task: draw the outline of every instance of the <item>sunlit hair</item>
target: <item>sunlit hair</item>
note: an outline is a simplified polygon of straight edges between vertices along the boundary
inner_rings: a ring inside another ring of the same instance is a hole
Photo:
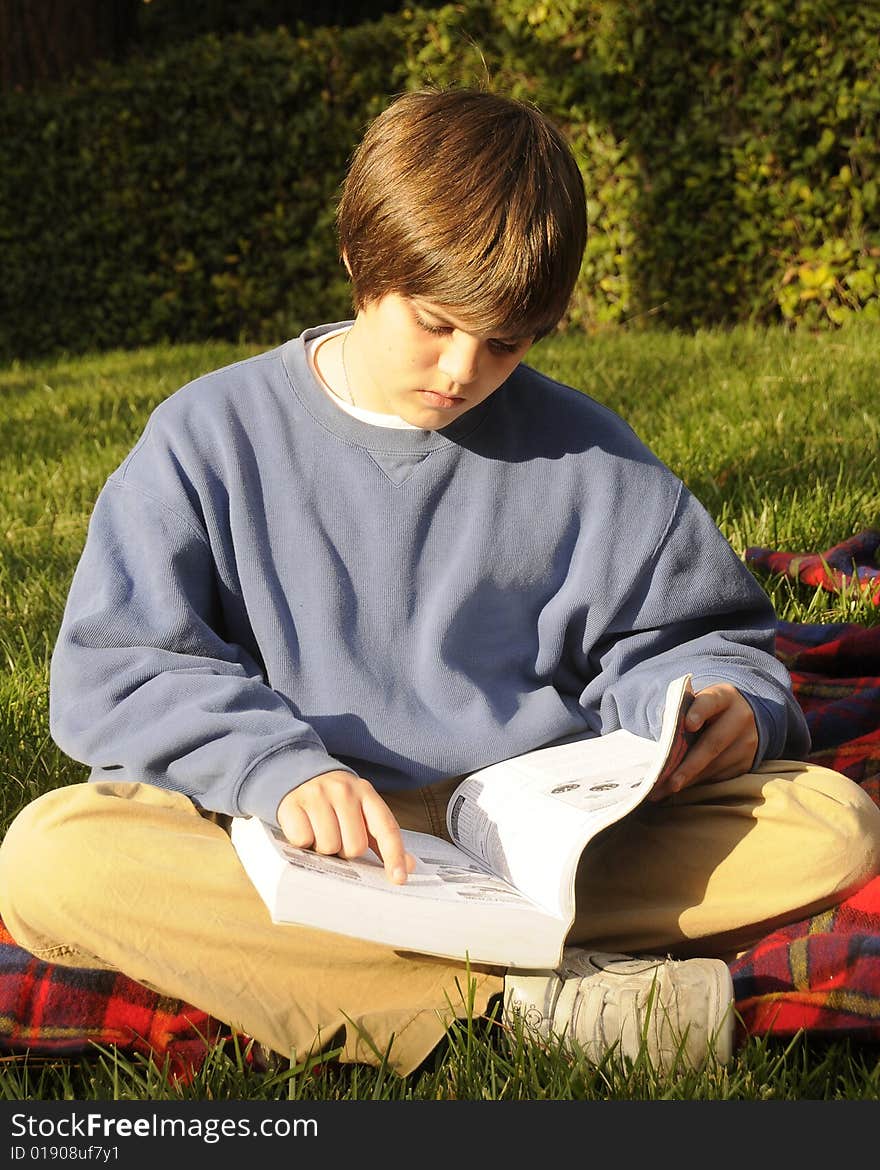
[[[543,336],[556,326],[567,306],[577,278],[586,241],[587,217],[583,179],[564,137],[536,108],[519,101],[472,89],[414,91],[397,97],[370,125],[352,160],[337,213],[340,253],[348,264],[356,310],[390,292],[421,298],[451,310],[471,329],[513,336]]]

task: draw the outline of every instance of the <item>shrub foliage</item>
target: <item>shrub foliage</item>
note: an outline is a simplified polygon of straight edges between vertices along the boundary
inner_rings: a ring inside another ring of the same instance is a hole
[[[428,84],[476,84],[534,101],[564,128],[583,166],[593,229],[567,324],[588,329],[619,323],[659,323],[685,328],[748,321],[834,326],[854,313],[880,318],[880,139],[880,7],[857,0],[721,0],[705,5],[675,0],[471,0],[467,4],[401,11],[361,25],[201,37],[35,94],[3,96],[0,107],[5,160],[0,172],[0,242],[4,257],[0,349],[2,357],[217,337],[274,342],[317,320],[347,316],[350,302],[333,235],[335,201],[348,158],[368,119],[401,89]]]

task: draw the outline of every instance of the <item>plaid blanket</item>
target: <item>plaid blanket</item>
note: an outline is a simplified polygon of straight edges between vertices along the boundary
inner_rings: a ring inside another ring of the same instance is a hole
[[[18,947],[0,922],[0,1052],[63,1056],[93,1051],[95,1043],[149,1055],[183,1079],[200,1069],[210,1044],[233,1035],[227,1027],[191,1005],[162,997],[120,974],[65,968],[42,962]],[[826,1036],[853,1036],[880,1041],[880,876],[834,909],[771,933],[731,964],[741,1035],[792,1035],[802,1029]],[[858,782],[880,805],[880,629],[851,624],[803,625],[779,622],[776,653],[791,672],[795,694],[804,711],[814,740],[810,759],[836,769]],[[876,592],[872,599],[880,604],[880,571],[866,562],[880,547],[880,532],[871,530],[815,557],[750,549],[747,557],[752,563],[828,589],[846,588],[853,579]]]
[[[163,997],[118,973],[60,966],[42,961],[16,945],[6,928],[0,922],[0,1051],[46,1056],[60,1056],[96,1052],[95,1045],[114,1046],[123,1051],[151,1056],[161,1068],[166,1064],[172,1076],[184,1082],[202,1067],[210,1045],[229,1030],[194,1006]]]
[[[827,1037],[849,1035],[872,1041],[880,1040],[880,880],[879,876],[834,909],[773,932],[731,964],[737,1007],[745,1034],[790,1036],[802,1029]],[[856,624],[799,625],[779,622],[776,653],[791,672],[794,691],[805,714],[813,740],[810,759],[841,772],[860,784],[880,805],[880,627],[867,628]]]
[[[851,588],[867,591],[873,604],[880,605],[880,529],[868,528],[820,553],[800,553],[776,551],[767,548],[755,546],[746,549],[745,560],[757,568],[786,575],[804,584],[820,587],[831,592],[840,592]]]
[[[841,772],[861,785],[880,805],[880,625],[868,628],[855,623],[815,625],[778,622],[775,652],[790,672],[795,695],[806,717],[812,740],[810,760]]]

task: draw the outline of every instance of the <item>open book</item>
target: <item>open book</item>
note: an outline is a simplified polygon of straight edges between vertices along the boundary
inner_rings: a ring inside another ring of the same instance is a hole
[[[669,685],[659,741],[618,730],[603,736],[564,741],[492,765],[466,776],[451,794],[446,811],[446,825],[454,845],[436,836],[403,831],[405,848],[417,858],[417,867],[403,886],[389,882],[379,859],[371,851],[351,860],[293,847],[280,833],[257,818],[234,818],[230,836],[240,859],[275,922],[320,928],[412,951],[505,966],[546,969],[557,965],[575,913],[575,877],[579,859],[592,837],[636,808],[660,778],[677,768],[691,738],[683,728],[684,714],[693,696],[688,674]]]

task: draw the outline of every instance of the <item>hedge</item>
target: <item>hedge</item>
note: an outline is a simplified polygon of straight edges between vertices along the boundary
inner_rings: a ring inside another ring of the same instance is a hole
[[[856,311],[880,319],[880,6],[855,0],[641,0],[488,0],[435,13],[410,81],[426,66],[441,83],[480,72],[479,47],[498,84],[532,98],[567,127],[587,174],[593,235],[573,314],[582,324],[634,320],[687,327],[748,321],[834,325]]]
[[[414,8],[357,26],[198,38],[154,57],[101,68],[63,88],[0,99],[4,159],[0,174],[0,245],[4,259],[0,340],[1,357],[215,337],[275,342],[318,320],[338,319],[350,312],[347,285],[336,256],[332,213],[346,162],[367,121],[400,89],[425,84],[478,84],[534,101],[564,128],[582,164],[588,185],[591,231],[585,262],[566,325],[588,329],[619,323],[696,327],[747,320],[833,326],[853,312],[880,317],[880,212],[877,194],[880,110],[880,8],[848,0],[717,0],[704,6],[681,0],[473,0],[432,10]]]
[[[124,69],[106,67],[66,90],[8,100],[1,105],[7,156],[0,177],[0,244],[6,257],[4,294],[8,301],[0,318],[0,350],[13,354],[148,344],[152,341],[281,336],[318,312],[344,315],[348,310],[347,287],[335,258],[332,205],[350,147],[371,112],[378,112],[386,78],[376,32],[369,26],[349,31],[342,55],[333,32],[321,30],[308,39],[282,32],[251,37],[204,38],[155,60],[135,62]]]

